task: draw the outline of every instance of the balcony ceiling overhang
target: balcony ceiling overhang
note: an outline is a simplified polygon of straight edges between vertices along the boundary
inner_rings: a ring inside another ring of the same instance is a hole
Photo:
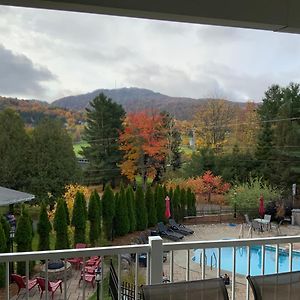
[[[215,25],[229,26],[247,28],[259,29],[295,33],[300,33],[300,19],[299,15],[300,7],[300,0],[179,0],[76,0],[15,0],[0,0],[0,4],[4,5],[51,9],[102,14],[164,20]]]

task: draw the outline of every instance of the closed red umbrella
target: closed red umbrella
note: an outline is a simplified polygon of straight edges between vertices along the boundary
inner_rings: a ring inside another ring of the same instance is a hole
[[[265,212],[264,203],[264,199],[262,195],[261,195],[260,199],[259,208],[259,214],[261,217],[262,219],[264,216]]]
[[[170,207],[170,198],[167,196],[166,195],[165,202],[166,206],[165,211],[165,216],[168,220],[171,216]]]

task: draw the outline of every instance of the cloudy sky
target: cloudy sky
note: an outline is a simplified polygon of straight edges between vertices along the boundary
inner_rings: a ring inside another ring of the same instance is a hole
[[[292,81],[300,82],[300,35],[221,27],[135,19],[87,14],[18,8],[0,6],[0,95],[27,98],[42,99],[50,102],[60,97],[93,91],[98,88],[135,87],[146,88],[172,96],[180,96],[197,98],[206,97],[222,97],[237,101],[245,101],[249,99],[260,101],[266,89],[273,83],[285,85]]]

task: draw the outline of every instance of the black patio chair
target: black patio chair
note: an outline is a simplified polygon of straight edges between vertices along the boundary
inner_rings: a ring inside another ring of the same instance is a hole
[[[190,300],[194,299],[201,300],[229,300],[227,290],[224,283],[223,279],[219,278],[215,278],[211,279],[201,280],[159,284],[153,285],[146,285],[142,286],[142,292],[144,300],[180,300],[185,299]]]
[[[167,238],[174,241],[177,241],[183,238],[184,236],[181,234],[177,233],[172,230],[168,228],[161,222],[160,221],[157,225],[158,232],[160,236]]]
[[[250,276],[246,276],[252,289],[255,300],[270,300],[274,299],[279,300],[293,300],[300,299],[300,271],[295,272],[290,272],[275,274],[268,275]]]
[[[174,231],[179,233],[185,235],[193,234],[194,232],[194,231],[186,227],[182,224],[178,224],[174,219],[169,219],[169,223],[171,227]]]

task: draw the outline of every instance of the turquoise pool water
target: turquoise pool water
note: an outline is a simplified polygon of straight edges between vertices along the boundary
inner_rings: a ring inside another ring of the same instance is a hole
[[[262,254],[261,247],[257,246],[250,247],[250,275],[258,275],[262,274]],[[247,251],[246,247],[237,247],[236,250],[236,273],[243,275],[247,275]],[[275,273],[275,248],[267,246],[265,248],[265,274],[270,274]],[[231,247],[221,248],[221,269],[232,273],[232,264],[233,248]],[[289,258],[288,251],[283,250],[279,249],[279,272],[289,272]],[[218,249],[205,249],[206,259],[206,265],[210,267],[211,265],[211,256],[214,268],[217,265],[216,258],[218,258]],[[294,251],[292,255],[292,259],[293,271],[300,271],[300,253]],[[201,249],[194,250],[194,255],[192,259],[195,262],[200,263],[200,259],[202,251]]]

